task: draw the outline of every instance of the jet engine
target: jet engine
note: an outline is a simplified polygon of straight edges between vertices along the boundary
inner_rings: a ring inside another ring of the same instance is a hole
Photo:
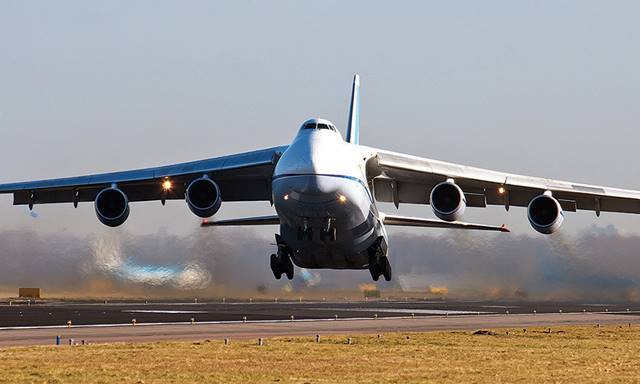
[[[221,205],[221,195],[219,186],[212,180],[206,176],[204,176],[191,182],[188,186],[185,195],[186,202],[191,211],[196,215],[202,218],[207,218],[213,216],[219,209]]]
[[[564,218],[564,214],[559,201],[552,196],[550,192],[545,192],[544,194],[534,197],[529,203],[527,210],[528,220],[533,228],[540,233],[545,234],[550,234],[559,229],[563,222]]]
[[[100,222],[110,227],[115,227],[119,226],[125,222],[129,215],[129,202],[128,198],[124,192],[116,187],[111,187],[101,190],[97,195],[94,202],[96,214]]]
[[[466,199],[463,192],[460,187],[453,182],[453,180],[447,180],[436,185],[432,190],[430,194],[430,203],[436,216],[442,220],[449,221],[455,221],[461,218],[466,208]]]

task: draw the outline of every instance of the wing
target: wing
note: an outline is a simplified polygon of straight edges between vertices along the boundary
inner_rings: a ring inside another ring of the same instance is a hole
[[[429,193],[436,184],[450,178],[454,179],[464,192],[468,206],[483,207],[490,205],[504,205],[507,209],[511,206],[527,206],[532,198],[549,190],[558,201],[565,211],[587,210],[595,211],[598,216],[602,212],[640,213],[640,191],[628,190],[534,177],[505,173],[450,163],[381,150],[371,149],[371,157],[367,164],[368,179],[377,200],[385,202],[402,203],[429,204]]]
[[[115,183],[125,192],[130,201],[138,201],[184,199],[185,188],[191,180],[206,174],[220,186],[222,201],[255,201],[271,199],[271,179],[276,162],[287,147],[282,146],[226,156],[159,167],[65,178],[4,184],[0,184],[0,194],[13,194],[15,205],[93,201],[100,190]],[[162,188],[162,183],[167,179],[171,180],[172,187],[168,192]]]

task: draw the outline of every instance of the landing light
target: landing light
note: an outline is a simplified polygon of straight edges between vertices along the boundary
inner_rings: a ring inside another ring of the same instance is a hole
[[[500,194],[504,194],[506,191],[507,190],[503,187],[499,187],[498,189],[498,193]]]
[[[172,187],[172,183],[171,181],[167,179],[168,180],[163,181],[162,186],[163,190],[167,191],[171,189]]]
[[[338,199],[340,201],[338,202],[345,203],[347,199],[346,196],[342,195],[339,195]]]
[[[284,200],[288,200],[289,199],[289,195],[287,194],[285,194],[283,198]]]

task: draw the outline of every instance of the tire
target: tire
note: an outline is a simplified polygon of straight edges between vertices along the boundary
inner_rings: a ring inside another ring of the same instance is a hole
[[[282,272],[280,268],[280,265],[277,254],[272,254],[270,258],[270,266],[275,278],[279,280],[281,278]]]
[[[391,281],[392,277],[392,272],[388,257],[384,256],[386,257],[381,258],[382,272],[386,281]]]
[[[288,255],[283,259],[284,263],[283,268],[285,271],[286,275],[289,280],[292,280],[294,276],[294,267],[292,262],[289,256]]]
[[[378,265],[376,264],[371,264],[369,268],[371,276],[374,281],[378,281],[381,273],[380,274],[380,269]]]

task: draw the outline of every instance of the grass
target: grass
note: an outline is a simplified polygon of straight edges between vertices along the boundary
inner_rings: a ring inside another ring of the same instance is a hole
[[[640,382],[640,327],[624,326],[552,328],[504,329],[493,330],[494,335],[474,335],[470,332],[449,332],[403,333],[352,336],[353,344],[347,345],[347,336],[322,337],[320,344],[315,343],[315,336],[265,339],[263,346],[257,346],[257,340],[232,340],[227,347],[219,340],[192,342],[165,342],[138,344],[119,343],[81,346],[59,346],[13,347],[0,349],[0,383],[195,383],[350,383],[371,382],[390,383],[531,382]]]

